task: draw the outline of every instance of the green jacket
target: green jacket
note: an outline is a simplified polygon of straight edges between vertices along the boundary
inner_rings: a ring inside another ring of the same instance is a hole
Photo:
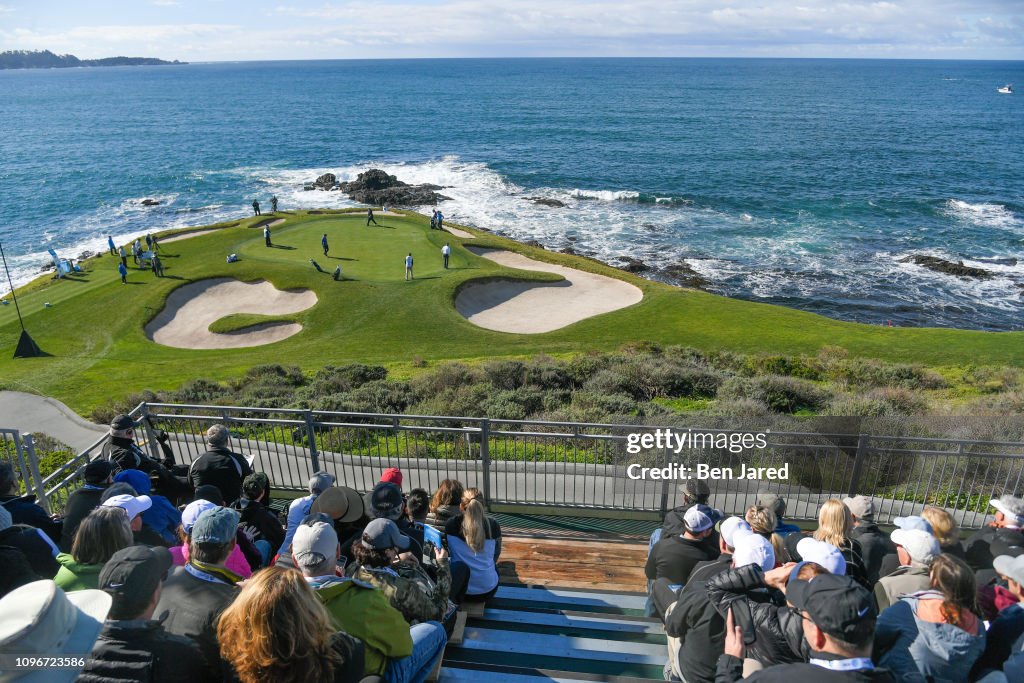
[[[449,608],[449,598],[451,586],[451,577],[449,557],[438,561],[437,579],[436,584],[418,563],[409,563],[403,562],[383,568],[376,568],[352,563],[345,572],[348,576],[375,586],[383,592],[392,606],[400,611],[408,622],[413,623],[428,621],[442,621]]]
[[[401,613],[392,607],[383,593],[368,584],[352,579],[333,577],[316,577],[306,579],[326,608],[334,627],[364,642],[365,646],[365,674],[370,675],[383,675],[389,659],[409,656],[412,652],[413,645],[409,627]]]
[[[61,567],[54,578],[55,583],[66,592],[90,589],[98,589],[99,574],[104,564],[86,564],[77,562],[70,553],[60,553],[55,557]]]

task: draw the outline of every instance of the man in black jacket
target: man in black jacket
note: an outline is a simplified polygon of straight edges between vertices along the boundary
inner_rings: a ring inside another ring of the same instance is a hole
[[[174,474],[171,470],[175,465],[175,457],[169,445],[169,437],[164,431],[157,431],[156,436],[163,455],[162,462],[148,456],[135,441],[136,429],[141,424],[126,414],[119,414],[111,421],[108,439],[102,448],[102,456],[114,465],[114,475],[123,470],[136,469],[158,477],[158,491],[174,504],[179,504],[191,497],[191,490],[187,483]]]
[[[192,527],[189,562],[183,567],[175,568],[165,582],[155,613],[168,612],[164,623],[168,632],[195,640],[203,654],[204,663],[211,673],[217,674],[221,669],[218,643],[216,639],[216,622],[220,614],[234,599],[238,592],[236,585],[242,578],[225,568],[225,563],[234,546],[239,517],[237,512],[228,508],[218,507],[202,512]]]
[[[109,461],[100,459],[91,462],[86,465],[84,471],[85,484],[70,495],[65,506],[65,514],[60,543],[60,547],[63,552],[69,552],[76,532],[82,520],[94,509],[100,505],[102,495],[109,485],[113,483],[112,477],[113,467]]]
[[[810,663],[784,664],[761,670],[742,680],[754,683],[794,683],[804,681],[823,683],[895,683],[897,679],[889,670],[874,667],[871,658],[874,633],[877,616],[871,594],[850,577],[826,574],[818,576],[809,582],[798,580],[789,585],[786,598],[801,613],[804,636],[811,650]],[[730,611],[726,624],[727,635],[724,654],[719,658],[717,682],[741,681],[745,650],[742,626],[736,623]]]
[[[155,683],[200,683],[219,679],[203,668],[201,655],[194,641],[165,632],[160,619],[152,619],[160,597],[162,582],[172,564],[170,553],[163,547],[132,546],[116,552],[104,566],[99,576],[99,587],[112,596],[112,605],[107,620],[78,680],[84,683],[107,683],[111,681],[151,681]]]
[[[856,539],[860,544],[866,579],[869,585],[874,586],[880,577],[880,571],[883,559],[889,554],[896,552],[895,546],[891,541],[889,534],[881,530],[874,521],[875,509],[872,499],[866,496],[860,495],[850,498],[844,498],[843,502],[851,512],[854,523],[854,528],[850,534],[851,538]]]
[[[715,663],[723,650],[725,634],[725,621],[716,610],[710,599],[706,581],[691,581],[682,591],[679,598],[666,617],[665,628],[668,639],[669,661],[665,671],[689,683],[712,683],[715,679]],[[773,568],[775,560],[771,543],[759,535],[751,533],[740,536],[737,540],[732,565],[738,567],[754,563],[762,567]],[[771,599],[769,593],[759,595],[766,601]]]
[[[254,472],[243,455],[232,452],[228,447],[230,435],[225,425],[215,424],[206,431],[206,441],[208,450],[193,462],[189,470],[189,480],[194,488],[204,485],[215,485],[221,492],[227,504],[232,504],[240,498],[243,480]]]
[[[269,479],[265,473],[259,472],[247,476],[242,482],[242,497],[231,506],[240,513],[240,529],[245,536],[261,553],[263,566],[269,565],[269,560],[283,542],[285,535],[284,528],[279,519],[264,503],[268,496],[270,487]]]
[[[980,575],[977,577],[979,585],[983,585],[994,576],[993,567],[994,554],[993,547],[1013,547],[1022,545],[1024,538],[1022,531],[1024,524],[1024,500],[1008,494],[990,501],[990,505],[996,510],[994,521],[986,528],[978,531],[965,541],[965,554],[968,565]]]
[[[27,495],[21,495],[17,476],[10,462],[0,462],[0,503],[10,514],[14,525],[27,525],[39,529],[49,537],[55,546],[59,543],[61,535],[61,523],[50,515],[36,503],[36,496],[31,494]]]
[[[686,583],[693,568],[700,562],[716,558],[719,552],[717,547],[708,548],[707,540],[713,532],[712,510],[705,505],[696,505],[688,510],[684,517],[685,528],[682,535],[667,535],[658,542],[648,556],[645,571],[646,577],[652,581],[664,577],[673,585],[682,585]]]

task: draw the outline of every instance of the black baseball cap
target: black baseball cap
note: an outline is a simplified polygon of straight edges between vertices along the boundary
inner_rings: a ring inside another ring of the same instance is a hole
[[[87,483],[103,483],[113,473],[113,464],[107,460],[99,459],[88,463],[85,467],[84,472],[84,478]]]
[[[195,488],[194,495],[194,500],[206,500],[219,506],[224,506],[225,502],[224,495],[218,487],[212,484],[204,484]]]
[[[113,418],[110,424],[111,429],[118,430],[124,430],[136,427],[139,423],[137,422],[127,414],[119,414]]]
[[[367,497],[367,505],[373,517],[394,519],[400,515],[404,505],[404,499],[400,488],[393,483],[383,482],[377,484]]]
[[[845,575],[822,574],[809,581],[797,580],[789,583],[786,593],[787,600],[800,610],[824,632],[849,643],[860,644],[873,633],[877,616],[877,612],[871,594],[853,579]]]
[[[99,575],[99,588],[117,597],[121,597],[132,602],[141,602],[151,597],[173,564],[172,557],[167,548],[135,545],[116,552],[104,566]]]

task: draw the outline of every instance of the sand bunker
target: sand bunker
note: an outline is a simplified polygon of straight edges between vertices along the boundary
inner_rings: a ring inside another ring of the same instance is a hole
[[[284,315],[304,311],[317,303],[317,296],[311,290],[295,291],[282,291],[265,281],[247,283],[228,278],[202,280],[181,287],[169,294],[165,307],[145,328],[146,337],[157,343],[176,348],[199,349],[216,349],[250,347],[273,343],[294,335],[302,330],[302,326],[295,323],[273,323],[247,328],[238,332],[226,334],[210,332],[208,328],[213,322],[232,314]]]
[[[475,239],[475,235],[467,231],[456,228],[445,226],[443,229],[458,237],[466,239]]]
[[[502,250],[470,248],[472,252],[504,266],[524,270],[540,271],[558,274],[566,279],[561,282],[549,283],[506,280],[495,280],[467,284],[457,295],[455,303],[457,311],[474,324],[487,329],[516,333],[541,333],[556,330],[587,318],[617,310],[641,302],[643,294],[638,287],[618,279],[534,260],[516,253]]]

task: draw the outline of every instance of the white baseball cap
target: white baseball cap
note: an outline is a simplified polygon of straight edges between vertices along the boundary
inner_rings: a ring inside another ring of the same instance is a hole
[[[182,526],[186,533],[189,533],[201,514],[206,511],[220,507],[214,503],[204,499],[197,499],[187,505],[182,513]]]
[[[127,513],[129,521],[133,520],[144,512],[152,507],[152,501],[150,497],[145,495],[139,496],[134,496],[126,494],[112,496],[101,504],[103,506],[114,507],[118,507],[122,509]]]
[[[684,516],[684,520],[687,530],[693,533],[700,533],[707,530],[713,526],[713,521],[710,516],[700,509],[701,505],[696,505],[687,510]]]
[[[990,500],[990,505],[1018,523],[1024,523],[1024,500],[1008,494],[1006,494],[997,499]]]
[[[1014,581],[1019,584],[1024,585],[1024,555],[1017,556],[1001,555],[995,558],[993,562],[993,568],[997,573]]]
[[[846,575],[846,561],[839,549],[832,544],[809,537],[805,537],[797,543],[797,552],[804,562],[813,562],[823,567],[833,574],[840,575]]]
[[[899,528],[892,531],[891,538],[893,543],[904,548],[913,560],[926,565],[930,565],[934,558],[940,554],[941,550],[937,540],[928,532],[916,529],[905,529]]]
[[[750,533],[736,538],[736,546],[732,557],[734,568],[757,563],[765,572],[775,567],[775,556],[773,547],[770,542],[761,535]]]
[[[732,516],[723,521],[720,526],[720,533],[722,538],[728,547],[735,548],[736,542],[741,536],[753,533],[751,527],[743,518],[736,516]]]

